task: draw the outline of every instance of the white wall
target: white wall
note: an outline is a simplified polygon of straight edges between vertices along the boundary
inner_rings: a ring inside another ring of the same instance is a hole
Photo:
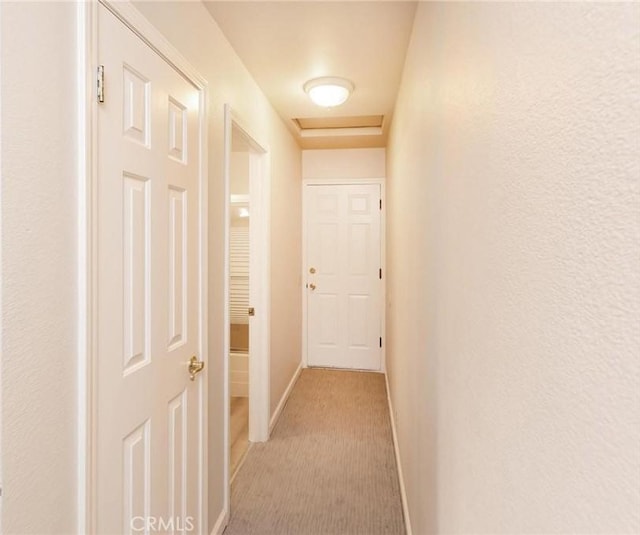
[[[77,193],[75,109],[75,5],[69,4],[0,2],[1,12],[2,118],[1,123],[2,227],[2,410],[2,529],[5,534],[74,533],[76,517],[76,338],[77,290],[76,211]]]
[[[249,152],[231,152],[230,157],[230,195],[249,195],[249,176],[250,170],[249,163],[250,161]]]
[[[385,164],[385,148],[366,148],[364,149],[305,150],[302,153],[302,171],[304,179],[359,179],[384,178],[386,173]]]
[[[77,220],[76,124],[75,5],[71,3],[1,3],[2,103],[2,264],[3,286],[2,409],[3,526],[4,533],[74,533],[76,518],[76,458]],[[209,357],[210,401],[209,523],[214,524],[223,508],[223,323],[222,319],[224,198],[223,193],[223,105],[228,102],[259,140],[270,147],[272,172],[272,345],[271,394],[273,411],[300,362],[301,273],[301,151],[203,6],[195,2],[141,2],[136,5],[210,83],[209,163],[210,221],[210,353]]]
[[[640,533],[640,237],[640,8],[639,4],[420,3],[395,113],[388,156],[388,274],[387,359],[413,533]]]

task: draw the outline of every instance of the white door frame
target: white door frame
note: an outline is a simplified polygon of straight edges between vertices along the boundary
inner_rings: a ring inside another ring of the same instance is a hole
[[[4,284],[2,273],[3,243],[0,243],[0,533],[2,533],[2,524],[3,498],[2,494],[3,482],[2,456],[3,416],[2,404],[3,394],[2,372],[3,364],[3,351],[4,315],[3,308],[2,291]],[[2,133],[0,127],[0,236],[2,236],[2,194],[4,178],[2,174]],[[0,64],[0,117],[2,117],[2,68]],[[0,5],[0,58],[2,50],[2,38],[1,34],[2,22],[2,10]]]
[[[270,153],[268,147],[256,140],[228,103],[224,106],[224,158],[225,232],[224,315],[224,371],[225,379],[224,396],[225,412],[224,419],[225,461],[225,511],[229,514],[230,482],[229,466],[230,374],[229,369],[230,335],[229,299],[230,294],[229,251],[230,221],[230,167],[233,130],[237,132],[251,148],[249,164],[250,204],[250,305],[256,309],[256,316],[250,319],[249,395],[249,441],[254,442],[263,442],[269,439],[270,387],[270,179]]]
[[[385,340],[386,324],[386,237],[385,210],[386,206],[385,191],[385,178],[350,179],[303,179],[302,197],[302,204],[303,208],[302,219],[302,309],[303,316],[302,321],[302,367],[308,368],[308,343],[307,320],[308,293],[306,283],[308,277],[307,268],[307,246],[308,200],[308,191],[309,186],[328,185],[379,185],[382,204],[382,209],[380,213],[380,264],[383,274],[380,298],[380,330],[383,341],[381,351],[381,364],[380,373],[386,373],[386,344]]]
[[[78,414],[77,471],[78,497],[77,527],[79,533],[95,533],[96,507],[95,485],[96,481],[96,426],[97,314],[97,157],[98,153],[97,130],[96,68],[98,64],[98,3],[103,5],[167,62],[185,77],[198,91],[200,108],[199,143],[200,154],[199,171],[200,204],[199,239],[199,353],[202,359],[208,362],[208,256],[208,211],[208,168],[207,121],[208,83],[191,65],[133,5],[129,0],[98,0],[98,2],[78,2],[76,44],[78,112],[77,126],[78,132],[78,321]],[[206,531],[208,524],[208,496],[207,393],[206,386],[208,382],[205,368],[199,393],[201,407],[199,460],[202,467],[199,484],[198,524]]]

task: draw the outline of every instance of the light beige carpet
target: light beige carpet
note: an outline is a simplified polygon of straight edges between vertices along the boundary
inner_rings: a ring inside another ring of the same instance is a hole
[[[232,488],[230,522],[224,535],[399,535],[405,533],[384,379],[381,374],[311,369],[304,369],[268,443],[254,443],[237,475]]]

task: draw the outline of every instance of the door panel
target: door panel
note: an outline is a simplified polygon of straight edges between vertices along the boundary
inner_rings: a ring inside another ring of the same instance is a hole
[[[148,519],[162,520],[167,532],[189,524],[199,533],[201,477],[201,399],[205,399],[205,382],[202,373],[190,382],[188,367],[190,357],[199,355],[199,116],[199,91],[103,6],[99,5],[98,58],[105,71],[105,102],[98,107],[97,271],[98,275],[97,315],[96,500],[96,529],[98,533],[138,533]]]
[[[379,340],[381,335],[381,282],[379,277],[380,261],[380,185],[316,185],[307,187],[307,257],[306,262],[307,284],[307,352],[309,365],[359,369],[379,370],[381,365]]]
[[[169,351],[173,351],[186,342],[188,281],[185,267],[188,261],[187,252],[188,233],[187,216],[187,206],[186,191],[174,186],[169,186],[169,253],[168,257],[169,273]]]

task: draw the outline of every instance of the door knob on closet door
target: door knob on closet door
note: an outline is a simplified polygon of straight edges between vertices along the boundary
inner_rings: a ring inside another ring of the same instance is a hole
[[[316,285],[312,283],[310,285],[309,283],[309,287],[312,291],[316,289]]]

